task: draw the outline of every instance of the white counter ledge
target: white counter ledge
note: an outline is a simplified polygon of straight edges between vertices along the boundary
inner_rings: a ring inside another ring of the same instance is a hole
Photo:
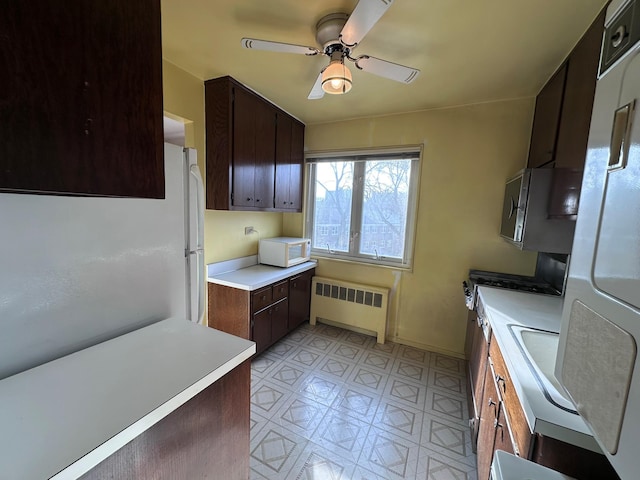
[[[208,282],[244,290],[252,291],[295,275],[314,268],[318,265],[316,261],[309,261],[292,267],[286,268],[257,264],[257,256],[253,255],[246,257],[207,265]]]
[[[0,381],[0,461],[2,478],[76,478],[92,468],[252,356],[255,351],[255,343],[185,320],[172,318],[151,325],[12,376]]]
[[[509,328],[509,325],[517,325],[555,332],[559,332],[562,312],[563,298],[522,292],[498,288],[480,287],[479,292],[487,318],[492,328],[493,341],[497,341],[514,384],[518,396],[520,400],[529,426],[533,432],[549,436],[568,443],[601,453],[600,449],[587,426],[580,416],[563,410],[554,405],[547,400]]]

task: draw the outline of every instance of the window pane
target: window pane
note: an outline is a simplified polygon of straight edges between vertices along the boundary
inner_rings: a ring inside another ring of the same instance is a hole
[[[315,202],[313,215],[314,221],[313,248],[325,249],[329,248],[336,251],[349,252],[349,245],[353,176],[353,162],[344,162],[336,161],[316,164]]]
[[[366,165],[360,246],[360,253],[388,257],[402,258],[404,251],[411,168],[411,160],[395,160],[393,161],[368,161]]]

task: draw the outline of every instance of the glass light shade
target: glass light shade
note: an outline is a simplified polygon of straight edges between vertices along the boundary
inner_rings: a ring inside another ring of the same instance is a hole
[[[330,64],[324,71],[322,75],[322,88],[326,93],[333,94],[341,94],[349,92],[352,86],[352,76],[350,71],[342,61],[337,60],[330,63]]]

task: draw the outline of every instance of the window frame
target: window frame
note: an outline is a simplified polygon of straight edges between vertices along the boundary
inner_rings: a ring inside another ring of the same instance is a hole
[[[409,145],[400,147],[369,149],[309,152],[305,156],[306,200],[304,210],[304,236],[312,239],[311,255],[315,257],[373,265],[390,267],[411,271],[413,267],[416,227],[419,199],[423,149],[423,145]],[[399,158],[411,160],[411,171],[409,185],[403,254],[402,258],[380,256],[359,252],[362,232],[362,219],[364,200],[364,177],[367,161],[385,161]],[[316,164],[334,161],[354,162],[353,170],[350,229],[349,236],[351,238],[348,252],[313,247],[316,181]]]

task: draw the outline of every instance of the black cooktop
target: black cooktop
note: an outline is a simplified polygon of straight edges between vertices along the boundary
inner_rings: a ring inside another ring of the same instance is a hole
[[[480,286],[480,285],[521,291],[525,292],[559,296],[563,293],[551,285],[534,277],[477,270],[469,270],[469,281],[472,286]]]

